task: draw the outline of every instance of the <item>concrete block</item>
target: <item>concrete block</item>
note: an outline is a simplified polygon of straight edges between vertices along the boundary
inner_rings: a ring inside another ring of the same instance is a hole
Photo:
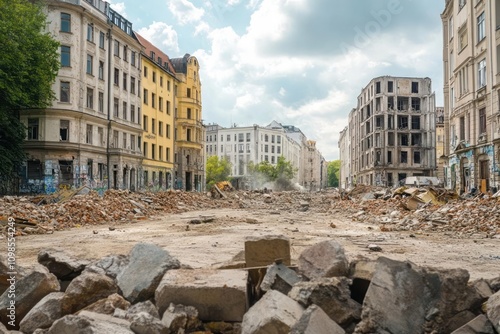
[[[261,237],[248,237],[245,242],[245,259],[247,267],[264,267],[273,264],[278,259],[282,259],[283,265],[291,266],[290,243],[289,237],[281,236],[263,236]]]

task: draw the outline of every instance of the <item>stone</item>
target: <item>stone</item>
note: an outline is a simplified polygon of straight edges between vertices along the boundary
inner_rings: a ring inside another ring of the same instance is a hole
[[[91,312],[84,311],[77,315],[67,315],[60,319],[54,322],[47,333],[48,334],[70,334],[74,333],[97,334],[111,333],[116,334],[131,334],[135,333],[130,328],[130,323],[127,321],[109,316]]]
[[[48,250],[43,250],[38,253],[38,262],[48,268],[50,272],[54,274],[58,279],[63,280],[70,280],[81,274],[81,273],[90,262],[85,260],[76,259],[72,257],[64,251],[55,249],[46,249]]]
[[[241,326],[241,334],[273,333],[278,334],[288,334],[293,326],[299,321],[305,309],[298,303],[282,293],[275,290],[271,290],[263,295],[263,297],[252,306],[244,316]]]
[[[344,252],[343,247],[337,242],[333,240],[327,240],[316,244],[304,250],[299,256],[298,263],[299,272],[309,279],[312,280],[316,278],[327,277],[347,276],[348,272],[349,264]]]
[[[152,302],[148,300],[148,301],[138,303],[131,306],[127,311],[127,318],[131,318],[134,315],[143,312],[147,313],[154,317],[158,319],[160,319],[160,315],[157,308]]]
[[[146,312],[140,312],[133,315],[130,319],[131,323],[130,327],[133,332],[137,334],[169,334],[170,332],[168,328],[163,324],[161,320],[157,318]]]
[[[274,263],[268,267],[265,275],[260,286],[260,289],[265,292],[271,289],[277,290],[286,295],[291,289],[293,285],[301,281],[301,279],[295,271],[289,268],[281,263]]]
[[[266,267],[274,263],[277,259],[281,259],[283,264],[289,266],[291,265],[290,244],[289,238],[282,236],[266,236],[262,237],[248,237],[245,241],[245,261],[247,267]]]
[[[59,291],[60,287],[59,283],[56,277],[48,271],[46,267],[37,264],[28,274],[16,282],[15,287],[15,298],[13,299],[9,298],[9,294],[10,288],[3,293],[0,297],[0,320],[9,330],[18,329],[20,323],[28,312],[44,297],[50,293]],[[11,304],[11,300],[15,300],[15,326],[11,326],[7,323],[12,320],[9,318],[10,312],[8,308]]]
[[[488,283],[493,292],[497,292],[500,291],[500,276],[487,280]]]
[[[70,314],[80,310],[98,301],[118,292],[118,287],[113,279],[105,275],[91,272],[86,272],[72,280],[66,291],[62,301],[62,309],[65,314]]]
[[[451,334],[494,334],[494,331],[492,325],[489,321],[485,315],[481,314],[463,326],[452,332]]]
[[[316,305],[322,309],[332,320],[343,327],[346,327],[360,320],[362,306],[357,302],[351,298],[349,286],[350,280],[344,277],[336,278],[323,278],[308,282],[300,282],[294,285],[288,296],[306,308],[312,305]]]
[[[145,301],[153,297],[156,289],[162,278],[167,270],[176,269],[180,267],[180,262],[169,254],[169,252],[156,245],[147,243],[139,243],[133,247],[129,255],[129,264],[117,275],[116,279],[124,297],[132,303]]]
[[[112,278],[116,278],[119,273],[128,265],[129,261],[128,257],[124,255],[110,255],[101,259],[92,265],[102,269],[105,271],[105,274]]]
[[[86,311],[98,313],[102,314],[113,315],[116,308],[127,310],[131,304],[121,296],[117,292],[108,296],[107,298],[101,299],[89,305],[82,309],[82,311]]]
[[[486,303],[485,303],[484,307],[486,311],[486,314],[490,322],[492,323],[495,330],[500,333],[500,291],[498,291],[490,297]]]
[[[290,334],[345,334],[345,330],[332,320],[321,308],[316,305],[312,305],[304,311],[302,316],[294,326],[290,329]]]
[[[204,321],[225,321],[236,322],[241,321],[247,308],[247,272],[243,270],[237,270],[193,269],[179,269],[177,270],[169,270],[162,279],[155,293],[156,306],[158,307],[160,314],[164,313],[171,303],[195,307],[199,313],[199,318]]]
[[[172,302],[164,313],[162,319],[162,323],[170,330],[175,333],[186,330],[193,330],[200,326],[201,322],[198,317],[198,311],[194,306],[174,305]]]
[[[492,290],[489,284],[486,280],[482,279],[475,280],[477,281],[472,282],[472,285],[479,295],[481,299],[481,303],[485,302],[494,292]]]
[[[34,332],[37,328],[48,329],[53,323],[55,321],[63,316],[61,305],[61,303],[64,293],[62,292],[53,292],[44,297],[29,311],[20,323],[20,330],[25,333],[30,334]]]
[[[16,272],[16,281],[20,280],[23,277],[27,274],[27,270],[19,265],[15,264],[12,271],[9,263],[7,258],[4,254],[0,254],[0,296],[8,287],[9,289],[10,284],[8,280],[10,278],[11,272]]]

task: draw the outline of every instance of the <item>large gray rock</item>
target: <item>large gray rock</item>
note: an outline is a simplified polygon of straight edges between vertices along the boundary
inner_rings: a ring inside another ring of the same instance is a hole
[[[121,271],[129,264],[129,258],[124,255],[110,255],[101,259],[95,263],[90,266],[103,269],[106,275],[110,276],[112,278],[116,278]]]
[[[467,323],[467,324],[452,332],[452,334],[494,334],[494,331],[492,325],[488,320],[486,316],[482,314],[478,316],[471,321]]]
[[[464,270],[442,270],[430,268],[421,268],[409,262],[400,262],[381,257],[378,261],[376,270],[364,300],[362,315],[362,320],[356,327],[356,333],[377,333],[381,332],[419,334],[423,331],[428,332],[449,333],[465,324],[469,319],[462,317],[457,317],[458,314],[470,311],[474,312],[480,305],[481,298],[475,289],[468,285],[469,273]]]
[[[493,325],[496,331],[500,333],[500,291],[498,291],[489,298],[485,305],[486,313],[489,320]]]
[[[85,268],[90,262],[86,260],[77,259],[71,256],[65,252],[61,250],[53,249],[47,249],[39,252],[38,257],[38,262],[48,268],[51,273],[61,280],[70,280],[74,278],[79,275]]]
[[[135,333],[130,328],[130,323],[125,320],[114,318],[110,316],[85,311],[78,315],[67,315],[60,319],[54,322],[47,333],[48,334],[103,334],[107,333],[120,334],[131,334]]]
[[[70,314],[80,310],[98,301],[118,292],[118,288],[114,280],[107,276],[102,274],[98,274],[91,272],[85,272],[73,279],[67,288],[62,301],[62,309],[65,314]]]
[[[349,264],[345,255],[343,247],[337,242],[333,240],[327,240],[314,245],[304,250],[299,257],[298,264],[299,272],[309,279],[311,280],[323,277],[333,277],[348,276]]]
[[[124,297],[132,303],[144,301],[154,297],[155,291],[163,276],[168,270],[180,268],[180,263],[177,259],[173,257],[165,250],[154,244],[142,243],[138,243],[131,251],[129,257],[129,264],[117,275],[116,279]]]
[[[305,309],[297,302],[285,295],[275,290],[271,290],[264,295],[258,302],[253,305],[243,317],[241,334],[264,334],[268,333],[279,334],[289,334],[292,326],[296,324],[300,319]]]
[[[345,330],[332,320],[321,308],[316,305],[312,305],[304,311],[303,315],[295,325],[291,329],[290,334],[345,334]]]
[[[128,310],[131,304],[121,296],[115,293],[108,296],[107,298],[101,299],[85,307],[82,311],[86,311],[98,313],[102,314],[113,315],[116,308],[124,310]]]
[[[9,288],[10,284],[8,280],[11,276],[10,272],[16,272],[16,280],[18,281],[28,273],[27,269],[15,264],[12,269],[12,264],[8,262],[8,258],[4,254],[0,254],[0,295],[3,294],[6,289]]]
[[[341,326],[346,327],[360,320],[361,318],[361,305],[350,297],[350,291],[349,286],[350,280],[344,277],[337,278],[323,278],[308,282],[300,282],[294,285],[288,296],[307,308],[312,305],[317,305],[334,321]]]
[[[20,323],[20,330],[25,333],[30,334],[34,332],[38,328],[44,329],[45,328],[49,328],[53,323],[55,321],[63,316],[61,305],[61,303],[64,293],[62,292],[54,292],[47,295],[29,311]]]
[[[170,332],[168,328],[163,324],[161,320],[157,318],[146,312],[139,312],[130,319],[131,323],[130,327],[133,332],[137,334],[169,334]]]
[[[60,291],[60,286],[56,277],[52,274],[44,267],[40,265],[36,265],[26,276],[15,282],[15,296],[12,300],[9,296],[12,292],[10,286],[0,297],[0,320],[9,330],[18,329],[20,323],[28,312],[44,297],[50,293]],[[15,322],[14,326],[8,322],[12,321],[11,316],[11,303],[13,299],[15,302]]]
[[[291,289],[293,285],[301,281],[301,279],[296,272],[288,267],[281,263],[274,263],[268,267],[265,275],[260,285],[260,289],[265,292],[271,289],[277,290],[286,295]]]

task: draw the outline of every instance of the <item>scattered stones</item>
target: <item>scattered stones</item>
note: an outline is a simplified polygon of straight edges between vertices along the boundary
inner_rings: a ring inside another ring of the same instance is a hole
[[[193,330],[197,328],[201,325],[201,321],[198,318],[198,311],[194,306],[174,305],[172,302],[164,313],[162,318],[162,322],[168,329],[174,333],[178,333],[187,330]]]
[[[62,311],[61,304],[64,293],[60,292],[54,292],[47,295],[38,302],[25,316],[20,323],[20,330],[25,333],[30,334],[34,332],[38,328],[45,329],[43,328],[48,328],[58,319],[64,315]]]

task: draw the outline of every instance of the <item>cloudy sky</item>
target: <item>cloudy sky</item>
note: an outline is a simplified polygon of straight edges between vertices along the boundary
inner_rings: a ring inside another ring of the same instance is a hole
[[[296,125],[310,139],[317,141],[317,146],[327,160],[338,159],[338,134],[347,124],[348,113],[356,105],[357,97],[372,78],[385,75],[431,78],[438,105],[442,105],[442,30],[440,14],[444,9],[445,0],[195,0],[111,0],[112,7],[133,23],[133,28],[172,58],[181,57],[186,53],[197,56],[201,67],[203,118],[205,124],[216,123],[225,127],[232,126],[267,125],[274,120],[285,125]]]

